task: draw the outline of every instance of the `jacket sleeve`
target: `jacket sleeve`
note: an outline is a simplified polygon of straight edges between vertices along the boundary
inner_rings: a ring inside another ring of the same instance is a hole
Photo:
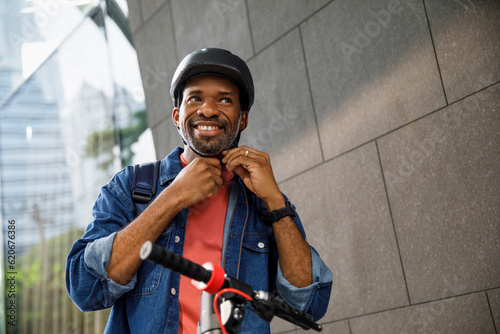
[[[313,247],[309,246],[311,251],[312,271],[312,276],[313,284],[303,288],[298,288],[293,285],[284,277],[278,259],[278,266],[276,282],[277,293],[291,306],[312,315],[315,322],[323,317],[327,310],[331,292],[333,276],[330,270]],[[304,238],[306,238],[304,230],[298,214],[294,221]]]
[[[276,286],[279,295],[291,306],[312,315],[315,322],[323,317],[327,310],[332,286],[332,273],[320,257],[316,250],[310,245],[312,261],[312,268],[313,284],[303,288],[298,288],[291,284],[284,276],[282,272],[278,260],[278,265],[277,282]]]
[[[133,289],[136,282],[136,276],[125,285],[118,284],[107,277],[107,266],[109,262],[113,242],[117,232],[134,219],[133,208],[128,191],[123,189],[130,189],[121,179],[128,179],[123,177],[126,171],[121,171],[106,185],[102,189],[92,211],[94,220],[88,226],[84,235],[74,243],[67,259],[66,268],[66,285],[69,296],[82,311],[91,311],[111,307],[120,296]]]

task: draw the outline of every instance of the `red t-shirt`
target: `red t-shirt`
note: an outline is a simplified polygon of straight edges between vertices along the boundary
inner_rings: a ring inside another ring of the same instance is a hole
[[[221,266],[224,223],[226,214],[230,188],[232,181],[233,173],[224,169],[222,172],[223,183],[219,188],[218,193],[190,207],[189,212],[186,229],[183,253],[184,257],[198,264],[202,265],[206,262],[211,262],[216,265]],[[197,332],[197,324],[199,320],[201,291],[193,286],[190,279],[182,275],[180,283],[179,296],[180,311],[179,318],[179,334],[192,334]],[[181,154],[181,161],[184,168],[188,165]]]

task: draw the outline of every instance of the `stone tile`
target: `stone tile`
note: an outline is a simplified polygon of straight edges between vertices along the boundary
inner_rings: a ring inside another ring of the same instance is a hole
[[[146,1],[140,1],[141,6],[143,15],[144,22],[146,22],[165,4],[170,0],[148,0]],[[166,20],[170,22],[170,17],[167,17]]]
[[[491,312],[493,316],[494,323],[496,327],[497,333],[500,329],[500,289],[495,289],[497,290],[491,290],[487,292],[487,294],[490,306]]]
[[[152,131],[155,147],[157,159],[162,159],[178,146],[183,147],[182,139],[178,133],[176,128],[170,119],[169,119],[162,122],[150,130]]]
[[[276,178],[278,182],[290,177],[322,162],[321,154],[310,94],[307,84],[304,60],[298,31],[294,30],[288,35],[284,37],[249,62],[249,66],[253,76],[256,90],[255,102],[249,114],[249,126],[243,131],[241,143],[269,153],[271,157]]]
[[[500,83],[473,96],[379,139],[379,149],[410,295],[412,304],[460,294],[498,287],[500,274],[500,198],[497,193],[500,188],[500,112]]]
[[[280,333],[293,333],[293,332],[296,327],[291,323],[276,317],[274,317],[271,322],[270,327],[271,325],[271,333],[275,334]]]
[[[312,0],[307,1],[297,0],[287,0],[285,6],[283,1],[255,0],[247,0],[252,31],[252,35],[257,52],[284,34],[312,14],[317,10],[331,0]]]
[[[140,6],[140,1],[138,0],[127,0],[128,10],[129,13],[128,18],[130,30],[133,34],[142,24],[142,12]]]
[[[144,24],[143,28],[137,31],[134,36],[134,44],[137,51],[148,112],[148,120],[149,126],[153,128],[160,122],[166,119],[170,119],[173,106],[169,93],[171,79],[178,63],[175,51],[173,47],[174,41],[170,19],[169,6],[164,6],[157,15]]]
[[[247,14],[244,0],[220,0],[210,1],[188,0],[172,0],[176,38],[179,57],[182,58],[190,52],[206,47],[218,47],[227,49],[244,59],[250,58],[253,53]]]
[[[281,184],[280,188],[296,206],[307,234],[307,240],[319,253],[333,273],[333,286],[329,307],[326,315],[321,321],[326,322],[408,305],[408,299],[383,182],[375,143],[370,143]]]
[[[323,328],[322,333],[331,334],[351,334],[349,330],[349,326],[347,321],[341,321],[343,322],[338,322],[327,324],[322,326]],[[310,330],[297,329],[294,333],[295,334],[304,334],[317,333],[316,331]]]
[[[478,333],[485,334],[494,334],[495,332],[488,307],[487,301],[484,293],[478,293],[424,304],[390,311],[349,320],[351,321],[351,334],[380,334],[378,333],[391,334],[421,333],[460,334]]]
[[[496,0],[475,1],[459,0],[425,0],[426,7],[438,60],[448,101],[450,103],[471,94],[500,80],[500,2]]]
[[[445,105],[445,100],[422,2],[418,0],[380,0],[368,1],[336,0],[301,25],[307,64],[325,159],[332,158]]]

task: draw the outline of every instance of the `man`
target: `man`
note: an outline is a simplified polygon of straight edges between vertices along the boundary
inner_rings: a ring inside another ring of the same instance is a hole
[[[136,212],[132,199],[132,167],[127,167],[103,187],[93,209],[94,221],[90,223],[84,236],[74,244],[67,261],[66,283],[69,294],[82,311],[96,310],[113,306],[105,332],[128,333],[196,333],[196,324],[199,319],[200,292],[186,278],[154,264],[140,261],[139,252],[144,242],[150,240],[167,249],[200,264],[209,261],[224,268],[226,274],[250,284],[254,290],[263,290],[277,293],[290,305],[313,315],[316,320],[325,314],[330,294],[332,275],[314,249],[307,244],[301,223],[292,206],[280,191],[275,180],[269,157],[266,153],[244,146],[238,147],[240,132],[246,128],[254,96],[253,80],[245,62],[228,51],[220,49],[203,49],[186,56],[177,69],[172,80],[171,93],[174,103],[172,118],[185,144],[184,149],[178,148],[161,161],[157,195],[143,212]],[[269,333],[269,325],[251,312],[246,312],[240,333]]]

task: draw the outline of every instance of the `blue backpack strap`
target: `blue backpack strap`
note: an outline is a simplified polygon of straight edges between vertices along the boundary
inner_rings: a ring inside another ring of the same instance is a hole
[[[157,186],[161,161],[147,163],[135,165],[133,170],[132,189],[132,198],[136,211],[136,217],[144,210],[155,195],[157,190]]]

